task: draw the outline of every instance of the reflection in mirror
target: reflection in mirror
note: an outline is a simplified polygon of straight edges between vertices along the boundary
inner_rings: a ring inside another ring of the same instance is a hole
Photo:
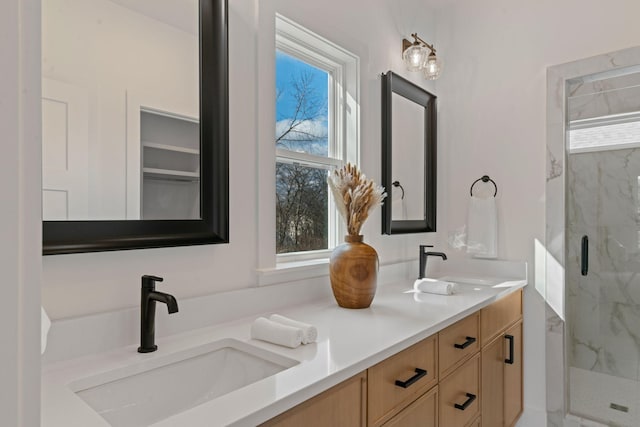
[[[436,98],[437,97],[390,71],[382,76],[382,184],[390,195],[389,201],[383,205],[382,230],[383,234],[393,234],[435,231],[436,209]]]
[[[392,158],[392,182],[398,182],[398,186],[392,185],[390,190],[392,209],[392,221],[407,220],[422,220],[425,214],[424,210],[425,184],[424,175],[425,171],[424,164],[424,144],[425,132],[423,107],[393,92],[392,97],[392,139],[393,143]]]
[[[46,0],[42,5],[43,224],[44,254],[226,242],[228,233],[228,139],[227,0]]]
[[[43,220],[193,219],[200,218],[199,169],[199,67],[198,0],[48,0],[42,3],[43,151]]]

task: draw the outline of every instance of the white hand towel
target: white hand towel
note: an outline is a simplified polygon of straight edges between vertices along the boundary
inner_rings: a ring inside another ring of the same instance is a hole
[[[302,344],[307,344],[311,343],[316,342],[317,338],[317,329],[315,326],[279,315],[278,314],[274,314],[269,317],[269,320],[285,325],[301,329],[303,331],[303,335]]]
[[[482,198],[471,196],[469,204],[467,230],[467,252],[478,258],[497,258],[498,226],[497,213],[497,209],[495,197]]]
[[[260,317],[253,322],[251,326],[251,336],[253,339],[257,339],[292,348],[296,348],[302,343],[303,335],[302,329],[281,324],[262,317]]]
[[[422,278],[424,279],[419,279],[414,282],[414,289],[422,292],[443,295],[451,295],[455,293],[456,287],[455,283],[437,280],[436,279]]]
[[[47,338],[48,334],[51,324],[51,322],[48,316],[43,307],[41,307],[41,354],[44,354],[46,348],[47,342]]]

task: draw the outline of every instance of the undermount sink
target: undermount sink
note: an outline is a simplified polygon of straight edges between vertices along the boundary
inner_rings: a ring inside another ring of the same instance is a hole
[[[149,425],[265,378],[296,365],[296,361],[233,339],[223,339],[202,346],[136,363],[128,366],[75,381],[69,385],[72,390],[111,425],[117,427]]]

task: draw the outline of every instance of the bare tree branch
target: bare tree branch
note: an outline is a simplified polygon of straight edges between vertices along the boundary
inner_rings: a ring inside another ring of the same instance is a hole
[[[308,71],[301,71],[298,76],[293,76],[289,86],[291,91],[290,95],[295,101],[295,106],[290,117],[279,120],[280,123],[287,123],[286,128],[276,136],[276,145],[284,146],[284,148],[293,148],[289,142],[305,142],[317,141],[327,138],[325,134],[308,132],[310,131],[302,129],[305,124],[309,124],[324,118],[326,110],[326,100],[322,98],[318,92],[313,86],[314,76]],[[280,89],[278,96],[280,97],[288,91]]]

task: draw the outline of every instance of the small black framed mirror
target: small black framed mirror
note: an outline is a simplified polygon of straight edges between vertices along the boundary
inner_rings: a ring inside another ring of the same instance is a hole
[[[437,136],[436,127],[437,115],[436,96],[392,72],[382,73],[382,176],[381,183],[385,188],[388,195],[382,208],[382,234],[390,234],[432,232],[436,231],[436,190]]]
[[[222,243],[229,242],[228,7],[227,0],[194,0],[168,3],[161,9],[152,2],[132,1],[109,3],[100,9],[88,2],[75,12],[59,7],[43,7],[43,204],[43,255]],[[71,178],[49,172],[57,162],[70,169],[72,155],[84,159],[80,173]],[[104,24],[78,37],[78,28],[86,28],[87,15]],[[85,147],[81,156],[69,146],[73,139]],[[144,135],[173,137],[171,142],[152,140]],[[87,197],[71,200],[73,190]],[[98,135],[91,126],[113,133]],[[119,144],[105,155],[106,144]],[[193,136],[188,144],[183,142],[183,135]],[[149,46],[164,53],[151,54]],[[92,79],[96,74],[102,79],[96,84]],[[77,127],[75,133],[69,131],[71,123]],[[148,199],[152,200],[151,207],[144,206]],[[92,55],[83,55],[83,49],[89,50]],[[114,127],[106,121],[114,117]],[[106,187],[110,190],[102,193],[97,190]],[[69,118],[75,111],[80,115]],[[96,179],[97,170],[103,174]],[[117,197],[108,198],[117,191]]]

